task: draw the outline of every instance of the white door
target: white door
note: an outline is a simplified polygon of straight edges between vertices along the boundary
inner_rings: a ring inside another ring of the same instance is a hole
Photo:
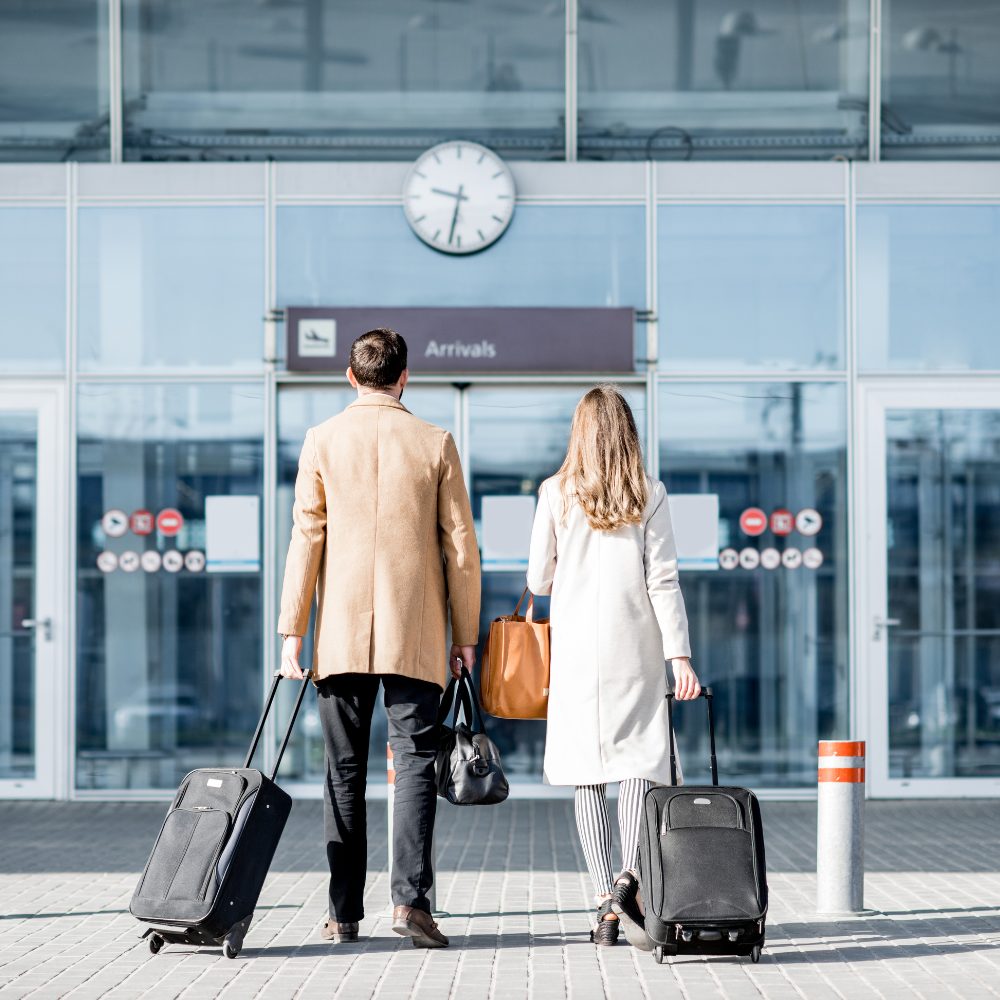
[[[65,570],[61,575],[56,564],[67,559],[63,481],[67,462],[62,449],[62,394],[55,388],[32,389],[0,387],[0,797],[54,797],[67,791],[58,776],[66,770],[69,722],[65,649]]]
[[[860,693],[867,700],[869,790],[878,797],[995,796],[1000,793],[1000,396],[994,383],[975,379],[911,381],[865,385],[860,396],[858,444],[862,457],[858,510],[860,540],[858,637]]]

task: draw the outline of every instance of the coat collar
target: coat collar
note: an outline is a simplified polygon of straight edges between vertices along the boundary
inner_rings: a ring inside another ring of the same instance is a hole
[[[398,400],[394,397],[385,393],[375,392],[359,396],[355,401],[350,404],[348,408],[367,406],[387,406],[409,412],[405,406]]]

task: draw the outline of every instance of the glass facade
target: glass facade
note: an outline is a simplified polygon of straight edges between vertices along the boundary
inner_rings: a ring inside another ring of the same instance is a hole
[[[110,795],[168,790],[191,766],[240,763],[278,652],[273,626],[291,520],[292,487],[304,432],[352,400],[342,375],[290,372],[281,358],[267,360],[269,312],[282,341],[281,308],[293,306],[628,306],[636,311],[634,370],[617,375],[636,413],[648,464],[673,493],[718,496],[720,549],[745,553],[745,566],[681,570],[697,670],[717,690],[722,771],[736,781],[788,794],[813,788],[816,739],[879,736],[859,729],[872,672],[881,669],[865,652],[872,622],[858,618],[863,569],[849,560],[848,529],[862,516],[847,489],[849,467],[864,488],[867,454],[887,439],[889,619],[884,707],[886,779],[958,781],[995,773],[992,533],[1000,364],[994,335],[1000,194],[979,165],[722,165],[536,164],[514,163],[520,196],[510,230],[492,249],[463,259],[440,255],[409,232],[400,206],[400,165],[149,165],[0,168],[0,292],[0,394],[23,383],[56,387],[66,396],[59,440],[76,454],[75,480],[64,480],[71,562],[60,568],[74,616],[62,663],[73,664],[63,715],[74,720],[63,794]],[[471,370],[448,376],[422,374],[417,359],[405,402],[415,413],[453,432],[462,456],[481,539],[486,498],[533,495],[562,460],[573,406],[589,385],[567,367],[516,376]],[[21,667],[39,646],[16,625],[34,612],[25,564],[33,492],[27,457],[47,429],[0,420],[0,536],[0,634],[0,686],[0,792],[40,765],[33,675]],[[931,416],[895,406],[887,432],[859,423],[867,393],[904,382],[933,392],[941,382],[994,386],[998,400],[962,417],[944,405]],[[539,783],[544,724],[495,721],[492,730],[518,788]],[[324,761],[316,711],[308,700],[281,775],[305,795],[320,790]],[[485,553],[482,627],[513,608],[523,586],[523,559]],[[253,507],[254,528],[240,533],[257,557],[235,566],[212,551],[218,498]],[[820,531],[746,535],[739,516],[748,509],[817,513]],[[682,746],[692,778],[704,756],[697,716],[687,712]],[[371,777],[379,787],[385,730],[381,713],[373,726]],[[282,689],[276,723],[286,714],[295,686]],[[138,516],[167,513],[166,531]],[[908,185],[897,198],[889,190],[905,171]],[[264,746],[273,760],[275,724]]]
[[[263,210],[250,207],[173,207],[87,208],[80,212],[79,369],[100,372],[146,369],[207,368],[245,370],[261,369],[263,352],[264,267]]]
[[[0,365],[8,371],[29,372],[56,372],[64,370],[66,355],[66,261],[65,212],[58,208],[39,207],[0,207],[0,297],[3,303],[3,315],[0,319]]]
[[[995,512],[1000,490],[1000,410],[950,410],[889,410],[886,421],[888,548],[889,768],[893,778],[1000,776],[1000,577],[1000,533]]]
[[[1000,58],[1000,6],[971,0],[949,0],[948,4],[928,0],[882,0],[882,149],[885,159],[946,158],[974,158],[995,159],[1000,153]]]
[[[664,370],[839,370],[845,366],[844,226],[843,209],[835,206],[672,205],[660,207],[658,255],[661,309],[659,362]]]
[[[1000,205],[889,205],[867,204],[859,207],[857,225],[860,364],[867,370],[1000,370],[1000,338],[996,334],[996,317],[1000,312],[1000,286],[995,279],[1000,250]]]
[[[580,158],[666,159],[780,157],[788,158],[865,157],[867,144],[869,0],[808,0],[790,5],[783,0],[760,0],[741,8],[723,0],[647,0],[624,4],[581,5],[579,19]]]
[[[108,0],[7,0],[0,8],[0,94],[0,160],[18,161],[108,160],[109,156],[109,101]]]
[[[140,386],[91,383],[81,387],[78,404],[76,783],[79,789],[173,788],[188,771],[205,763],[239,766],[261,705],[262,605],[259,538],[242,542],[258,552],[257,565],[234,566],[214,557],[227,528],[212,501],[236,496],[259,508],[262,491],[263,430],[261,386],[234,384],[147,384]]]
[[[457,4],[416,6],[405,0],[307,0],[300,4],[246,4],[237,0],[124,0],[124,91],[126,146],[131,159],[261,158],[411,159],[425,147],[458,134],[519,158],[560,158],[563,154],[564,14],[561,2],[510,9],[486,0]]]
[[[0,779],[24,779],[35,777],[35,672],[33,662],[34,632],[21,623],[35,617],[34,599],[36,570],[37,502],[37,421],[34,413],[0,412]]]

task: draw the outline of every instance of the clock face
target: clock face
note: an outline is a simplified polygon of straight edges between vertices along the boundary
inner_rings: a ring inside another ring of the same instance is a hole
[[[478,144],[464,141],[450,141],[427,150],[412,167],[404,184],[403,194],[405,215],[417,236],[434,249],[451,254],[470,254],[486,248],[500,238],[510,223],[513,214],[515,194],[513,178],[508,168],[494,152]]]

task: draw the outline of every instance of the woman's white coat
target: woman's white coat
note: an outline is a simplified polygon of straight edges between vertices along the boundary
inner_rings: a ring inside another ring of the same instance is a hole
[[[665,660],[690,655],[686,611],[678,580],[677,557],[665,487],[659,482],[653,484],[641,522],[608,532],[592,530],[580,505],[571,501],[566,512],[557,478],[542,483],[532,532],[527,585],[537,595],[551,594],[551,673],[544,771],[547,782],[556,785],[586,785],[641,778],[664,784],[670,783],[667,733]]]

